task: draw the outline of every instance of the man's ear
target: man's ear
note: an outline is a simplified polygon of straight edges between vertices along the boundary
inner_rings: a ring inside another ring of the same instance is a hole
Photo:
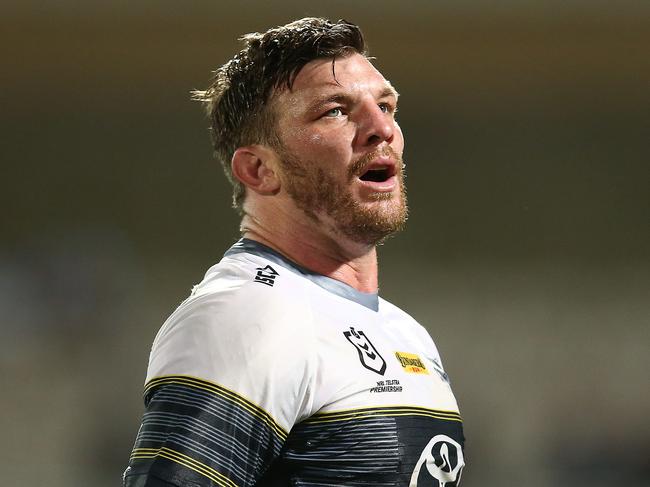
[[[238,148],[233,155],[231,162],[232,173],[234,177],[251,190],[263,195],[270,195],[275,194],[279,191],[281,186],[279,176],[276,172],[277,164],[273,151],[261,145],[252,145]]]

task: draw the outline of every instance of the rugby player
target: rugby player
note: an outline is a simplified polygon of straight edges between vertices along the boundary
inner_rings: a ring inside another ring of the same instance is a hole
[[[195,94],[209,112],[215,151],[234,187],[233,204],[241,213],[242,239],[233,245],[164,324],[153,342],[145,386],[145,411],[123,482],[128,487],[179,486],[457,486],[464,466],[464,440],[460,413],[435,345],[426,330],[405,312],[378,296],[377,244],[403,227],[407,217],[403,160],[404,138],[395,118],[399,94],[368,59],[362,33],[355,24],[309,17],[264,32],[243,36],[244,49],[217,70],[211,87]]]

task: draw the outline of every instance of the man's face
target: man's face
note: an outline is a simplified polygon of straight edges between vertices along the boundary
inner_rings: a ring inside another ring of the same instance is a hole
[[[275,149],[282,162],[282,184],[298,208],[318,223],[358,243],[373,244],[402,228],[407,216],[402,157],[404,143],[402,133],[394,118],[397,101],[397,93],[378,71],[362,55],[355,54],[335,60],[334,69],[331,58],[309,62],[299,73],[291,90],[286,89],[275,95],[272,103],[277,115],[278,136],[282,146]]]

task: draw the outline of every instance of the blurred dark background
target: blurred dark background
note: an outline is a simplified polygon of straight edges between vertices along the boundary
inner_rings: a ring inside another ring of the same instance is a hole
[[[606,486],[650,486],[650,301],[650,170],[650,3],[643,1],[512,1],[495,4],[481,0],[392,2],[384,0],[330,3],[241,1],[42,2],[9,0],[0,7],[0,123],[1,143],[0,338],[0,425],[5,437],[0,450],[3,485],[118,486],[143,412],[141,395],[150,344],[161,323],[238,235],[238,217],[229,207],[230,189],[211,155],[206,121],[199,106],[189,100],[189,90],[206,87],[212,71],[240,48],[236,37],[309,15],[345,18],[362,25],[378,67],[401,93],[399,120],[405,133],[411,215],[407,231],[381,247],[381,294],[410,312],[431,331],[440,349],[465,418],[468,463],[462,484],[485,487]]]

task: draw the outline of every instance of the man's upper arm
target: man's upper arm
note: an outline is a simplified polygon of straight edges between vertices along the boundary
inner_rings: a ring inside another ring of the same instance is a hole
[[[308,353],[295,352],[296,339],[305,342],[304,325],[296,328],[284,321],[289,317],[280,309],[281,323],[275,320],[277,304],[252,310],[237,302],[237,297],[230,296],[227,304],[218,296],[201,300],[174,314],[156,339],[150,358],[148,378],[145,388],[145,411],[125,477],[125,485],[129,487],[156,485],[200,486],[217,485],[230,487],[254,485],[278,455],[308,393],[310,369]]]

